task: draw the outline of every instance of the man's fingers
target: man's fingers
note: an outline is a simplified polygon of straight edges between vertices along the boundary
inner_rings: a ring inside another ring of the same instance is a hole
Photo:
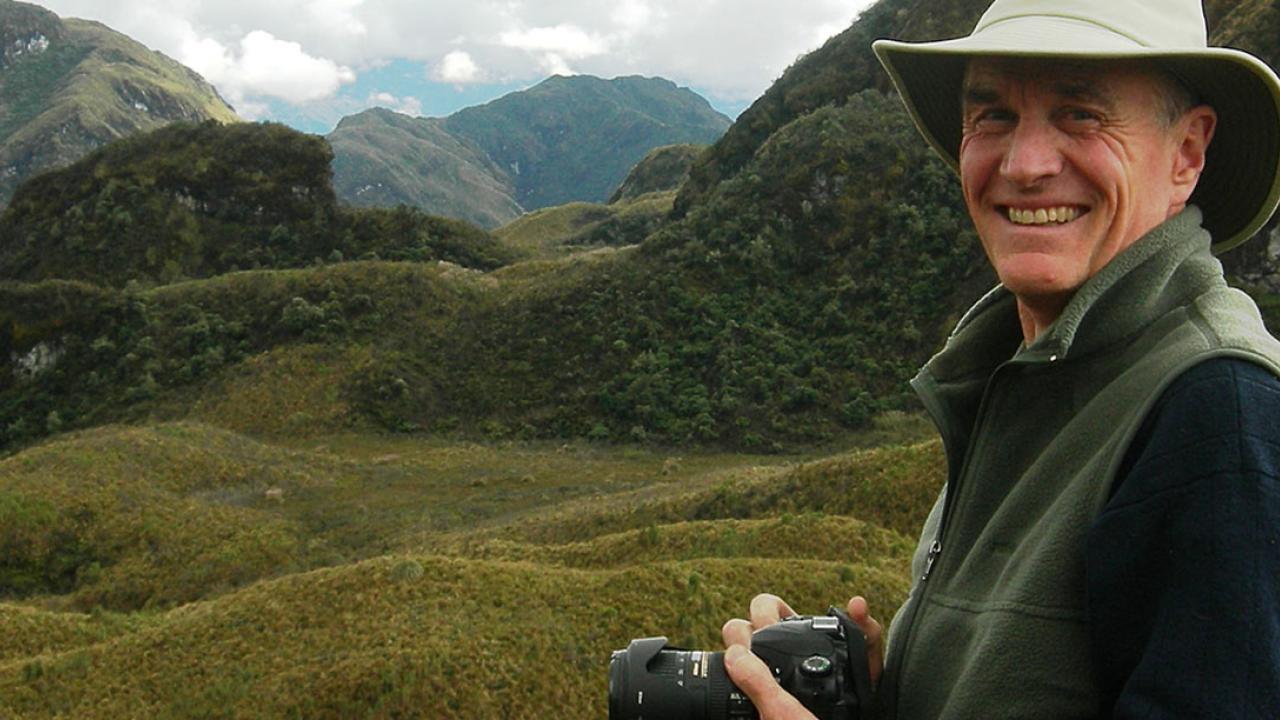
[[[814,716],[794,697],[783,690],[766,664],[742,645],[736,644],[729,647],[724,656],[726,670],[733,683],[748,696],[755,707],[761,720],[816,720]]]
[[[753,629],[749,621],[741,619],[731,619],[722,628],[722,634],[725,646],[728,647],[735,645],[739,645],[750,648]]]
[[[867,601],[862,596],[855,596],[848,602],[847,611],[850,617],[859,627],[865,635],[869,669],[872,683],[878,682],[883,668],[884,646],[884,635],[882,625],[869,615],[869,607]]]
[[[757,629],[763,628],[778,622],[783,618],[796,615],[789,605],[778,596],[770,594],[760,594],[753,598],[750,605],[751,624]]]

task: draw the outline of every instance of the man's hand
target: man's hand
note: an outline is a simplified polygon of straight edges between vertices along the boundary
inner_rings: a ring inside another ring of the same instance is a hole
[[[752,599],[750,608],[751,620],[733,619],[724,624],[722,634],[727,648],[724,658],[726,670],[732,682],[749,697],[756,708],[761,720],[816,720],[814,716],[795,698],[782,689],[765,663],[750,651],[751,635],[757,630],[796,614],[787,603],[775,595],[761,594]],[[849,601],[847,609],[849,616],[862,630],[866,637],[867,657],[873,685],[878,681],[883,665],[883,627],[868,614],[868,605],[863,597],[854,597]]]

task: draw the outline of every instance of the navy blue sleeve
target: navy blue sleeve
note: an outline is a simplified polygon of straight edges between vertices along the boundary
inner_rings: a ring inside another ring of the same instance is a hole
[[[1129,450],[1112,496],[1088,534],[1087,590],[1095,654],[1110,718],[1280,718],[1280,380],[1262,367],[1238,359],[1215,359],[1188,370],[1160,397]]]

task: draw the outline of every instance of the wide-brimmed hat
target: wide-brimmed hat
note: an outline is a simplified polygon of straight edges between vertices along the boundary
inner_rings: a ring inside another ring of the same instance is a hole
[[[978,56],[1039,57],[1073,59],[1153,59],[1183,82],[1200,102],[1214,107],[1219,119],[1200,181],[1189,201],[1201,207],[1217,253],[1223,252],[1248,239],[1266,224],[1280,202],[1280,79],[1265,62],[1241,50],[1207,46],[1207,31],[1200,0],[995,0],[968,37],[921,44],[878,39],[872,47],[892,78],[918,128],[934,148],[957,170],[961,133],[961,88],[967,60]]]

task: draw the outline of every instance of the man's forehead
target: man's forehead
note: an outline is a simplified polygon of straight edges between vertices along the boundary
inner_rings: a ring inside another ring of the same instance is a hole
[[[1131,74],[1136,69],[1131,64],[1099,61],[1053,58],[1024,58],[976,57],[969,61],[965,72],[964,87],[995,91],[1006,83],[1032,81],[1048,85],[1070,94],[1092,94],[1105,95],[1118,76]]]
[[[1088,83],[1090,85],[1108,85],[1107,78],[1127,69],[1120,65],[1094,60],[1081,60],[1050,58],[973,58],[965,69],[964,86],[994,86],[1006,81],[1035,81],[1047,83]]]

